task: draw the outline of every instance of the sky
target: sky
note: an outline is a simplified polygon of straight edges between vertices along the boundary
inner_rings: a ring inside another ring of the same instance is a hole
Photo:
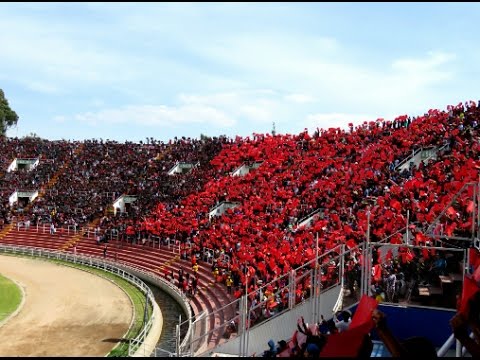
[[[274,122],[277,134],[297,134],[305,129],[312,133],[316,128],[347,127],[348,123],[358,124],[380,118],[390,120],[402,114],[418,116],[433,108],[444,109],[450,104],[480,99],[479,3],[167,3],[8,3],[0,3],[0,86],[19,118],[17,126],[8,130],[7,135],[21,137],[32,134],[52,140],[109,139],[119,141],[143,141],[151,137],[164,141],[183,136],[192,137],[225,135],[232,137],[272,132]]]

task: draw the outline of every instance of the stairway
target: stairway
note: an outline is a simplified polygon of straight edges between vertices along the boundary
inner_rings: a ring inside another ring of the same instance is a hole
[[[81,228],[80,230],[77,230],[77,232],[74,237],[70,239],[62,245],[59,249],[60,250],[65,251],[74,246],[80,241],[81,241],[84,235],[84,230],[83,232]],[[95,218],[94,220],[90,222],[87,226],[82,229],[85,229],[86,227],[87,231],[94,228],[100,223],[100,218]],[[105,213],[107,210],[106,208]]]
[[[68,162],[64,162],[61,166],[59,170],[50,178],[46,185],[42,186],[39,191],[38,194],[37,199],[41,199],[45,194],[46,190],[54,186],[58,180],[58,179],[61,175],[65,173],[65,172],[68,167]],[[76,156],[82,152],[84,147],[84,143],[82,142],[75,150],[73,154]],[[31,208],[32,206],[32,202],[31,202],[25,207],[24,212],[28,212]]]
[[[15,224],[11,223],[7,225],[3,227],[3,228],[0,232],[0,241],[7,235],[14,226],[14,225]]]

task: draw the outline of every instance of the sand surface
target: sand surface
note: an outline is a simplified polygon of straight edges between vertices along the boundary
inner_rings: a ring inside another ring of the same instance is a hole
[[[133,317],[133,309],[129,298],[120,288],[105,279],[83,271],[37,259],[32,259],[0,255],[0,272],[23,287],[25,295],[24,303],[19,312],[0,327],[0,356],[105,356],[126,333]]]

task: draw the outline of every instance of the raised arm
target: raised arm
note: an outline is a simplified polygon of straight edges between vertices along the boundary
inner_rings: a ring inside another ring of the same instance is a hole
[[[450,320],[450,324],[453,330],[456,339],[460,341],[460,342],[469,352],[473,358],[480,358],[480,345],[475,342],[468,334],[468,324],[466,319],[462,315],[458,313]]]
[[[398,340],[391,332],[386,323],[386,318],[384,313],[376,309],[372,312],[372,319],[375,323],[376,329],[378,335],[389,351],[392,357],[400,357],[408,355],[405,349]]]

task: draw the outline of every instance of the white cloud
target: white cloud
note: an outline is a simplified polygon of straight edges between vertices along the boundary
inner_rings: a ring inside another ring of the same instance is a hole
[[[255,121],[262,122],[271,122],[272,120],[272,115],[271,108],[265,106],[245,105],[241,106],[239,110],[243,114],[248,118]]]
[[[193,95],[181,94],[179,97],[182,102],[190,104],[201,104],[205,106],[209,106],[220,109],[233,117],[241,119],[243,123],[270,123],[276,114],[278,114],[281,106],[281,99],[277,92],[269,89],[257,89],[255,90],[235,91],[210,95]]]
[[[230,4],[200,6],[188,4],[161,4],[145,8],[132,3],[113,8],[108,4],[87,3],[78,5],[79,17],[68,13],[63,16],[52,15],[63,11],[55,4],[47,12],[31,11],[19,11],[11,5],[0,10],[0,78],[4,84],[10,82],[40,93],[57,95],[55,104],[37,107],[45,111],[44,116],[69,125],[75,122],[95,124],[99,133],[101,124],[116,124],[159,125],[179,132],[194,131],[195,126],[200,124],[212,132],[225,130],[245,135],[266,130],[274,120],[279,132],[300,132],[305,127],[344,127],[350,122],[357,123],[374,120],[387,114],[422,113],[432,105],[445,106],[452,93],[460,97],[474,90],[473,84],[466,90],[458,74],[469,68],[466,57],[457,57],[448,50],[425,52],[420,45],[395,50],[408,56],[398,57],[366,41],[353,43],[341,39],[343,32],[320,27],[315,16],[315,28],[308,25],[301,10],[293,14],[290,8],[279,9],[263,8],[247,19],[241,15],[252,12],[252,5]],[[294,20],[306,26],[290,26]],[[27,99],[24,104],[34,101]]]
[[[295,94],[291,94],[284,96],[285,100],[295,103],[304,104],[302,103],[307,103],[315,101],[315,99],[311,96],[304,94],[297,94],[293,93]]]
[[[355,113],[403,113],[410,110],[418,110],[431,103],[432,99],[441,97],[443,90],[438,87],[447,84],[456,76],[455,55],[447,52],[429,52],[406,59],[388,59],[388,55],[372,63],[362,62],[352,49],[334,39],[318,37],[308,37],[300,41],[294,36],[284,35],[271,35],[250,36],[244,34],[240,36],[232,35],[226,41],[210,44],[197,50],[210,59],[234,66],[237,71],[248,75],[244,77],[254,83],[268,84],[269,88],[289,90],[295,88],[295,94],[288,95],[285,99],[305,104],[307,99],[296,94],[315,94],[315,103],[326,108],[321,111],[332,112],[340,108],[344,111]],[[322,46],[330,42],[331,46]],[[323,44],[315,46],[309,44]]]
[[[59,123],[63,123],[67,120],[65,116],[55,116],[53,119],[54,122]]]
[[[419,72],[430,71],[441,65],[448,63],[455,59],[456,55],[451,53],[435,52],[431,51],[427,53],[428,57],[422,59],[408,58],[395,60],[392,64],[392,68],[402,71],[413,72]]]
[[[431,85],[445,83],[446,81],[454,79],[455,73],[452,63],[456,58],[455,54],[439,52],[429,52],[425,58],[412,58],[398,59],[392,63],[392,69],[394,70],[393,79],[399,82],[404,86],[409,86],[412,88],[419,88],[420,91],[424,90]]]
[[[105,105],[105,102],[101,99],[96,98],[91,100],[91,105],[95,107],[101,107]]]
[[[209,106],[191,104],[178,107],[173,107],[162,105],[137,105],[127,106],[116,109],[108,109],[95,112],[89,112],[75,115],[74,119],[81,122],[85,122],[94,126],[108,124],[125,124],[155,126],[165,126],[172,127],[198,123],[203,124],[209,124],[223,128],[231,127],[235,125],[236,121],[223,112]]]
[[[0,59],[0,74],[12,81],[16,81],[30,89],[46,93],[54,93],[53,89],[78,88],[94,85],[103,88],[117,85],[121,88],[125,88],[127,84],[152,81],[160,73],[159,69],[167,69],[171,74],[188,73],[184,66],[166,56],[160,57],[131,50],[134,38],[125,39],[125,34],[120,30],[109,38],[107,24],[95,23],[83,28],[74,26],[60,20],[46,22],[46,18],[14,15],[10,17],[0,15],[0,41],[2,48]],[[110,40],[117,40],[122,36],[122,46]]]
[[[26,87],[31,90],[37,92],[47,94],[56,94],[60,92],[60,91],[55,85],[47,83],[37,82],[26,83]]]
[[[57,120],[73,119],[73,121],[86,123],[92,126],[101,126],[107,124],[133,124],[147,126],[157,126],[178,127],[188,125],[206,124],[211,126],[211,130],[219,132],[229,130],[231,134],[236,132],[234,127],[240,124],[244,125],[244,129],[250,129],[246,135],[256,131],[259,125],[264,128],[271,126],[272,121],[280,121],[285,118],[287,112],[281,95],[269,89],[229,92],[204,95],[192,94],[179,94],[177,105],[154,104],[142,104],[103,109],[81,113],[71,116],[57,116]]]

